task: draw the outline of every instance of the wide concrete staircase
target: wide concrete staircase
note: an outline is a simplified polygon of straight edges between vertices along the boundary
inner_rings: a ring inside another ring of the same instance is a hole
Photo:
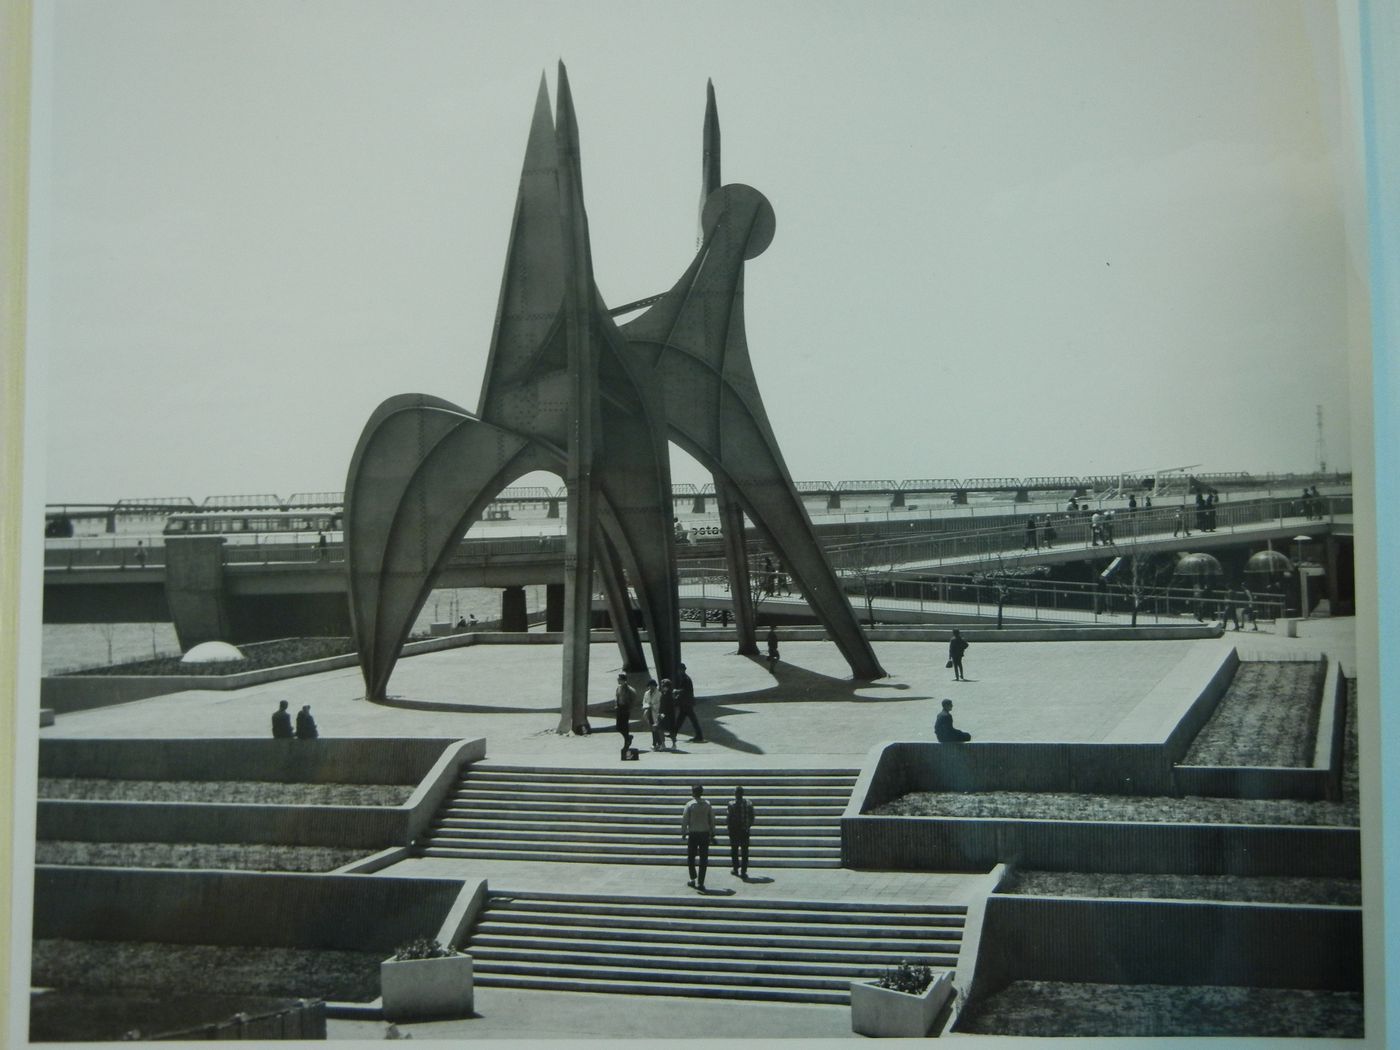
[[[755,773],[731,770],[634,770],[610,772],[477,764],[469,767],[414,850],[423,856],[511,860],[684,865],[685,846],[679,834],[681,813],[695,783],[704,784],[706,797],[715,808],[718,828],[711,850],[712,867],[728,867],[728,842],[724,828],[724,808],[738,784],[755,806],[756,822],[751,835],[750,866],[755,869],[783,867],[830,868],[840,867],[840,817],[855,785],[857,770],[773,770]]]
[[[877,976],[902,960],[925,963],[939,970],[956,965],[967,910],[963,906],[887,902],[803,901],[586,895],[533,893],[491,893],[464,948],[474,959],[474,981],[481,986],[837,1004],[849,1003],[849,982]]]

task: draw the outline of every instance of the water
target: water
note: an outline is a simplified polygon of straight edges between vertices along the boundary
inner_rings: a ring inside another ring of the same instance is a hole
[[[110,624],[47,624],[43,626],[41,664],[41,673],[45,675],[166,656],[178,656],[181,652],[173,625],[168,623],[114,623]],[[501,590],[488,588],[459,588],[433,591],[412,628],[412,634],[427,634],[432,622],[452,622],[475,615],[479,621],[498,620],[501,614]],[[544,609],[546,588],[542,585],[525,586],[527,608],[532,612]]]

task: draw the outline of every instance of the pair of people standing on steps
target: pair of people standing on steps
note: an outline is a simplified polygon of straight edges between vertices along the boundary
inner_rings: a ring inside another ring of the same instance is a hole
[[[703,796],[703,785],[696,784],[692,788],[692,798],[685,806],[682,816],[682,836],[687,845],[688,885],[704,892],[710,845],[715,831],[715,818],[713,807]],[[748,873],[750,831],[755,821],[754,806],[744,796],[742,786],[736,786],[734,799],[726,806],[726,821],[731,853],[731,873],[746,878]]]

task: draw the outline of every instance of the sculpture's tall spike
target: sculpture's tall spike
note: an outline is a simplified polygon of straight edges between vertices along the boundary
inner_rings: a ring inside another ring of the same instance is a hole
[[[565,480],[566,490],[564,664],[559,731],[565,732],[586,722],[593,569],[595,564],[594,529],[596,514],[595,444],[600,440],[599,395],[599,345],[594,314],[596,303],[579,158],[577,126],[565,68],[561,60],[558,66],[556,136],[560,222],[565,272],[563,314],[567,360],[567,388],[571,412],[567,422]]]
[[[533,366],[546,342],[563,297],[564,271],[559,213],[555,127],[545,75],[542,71],[521,171],[491,345],[477,413],[480,418],[505,427],[521,426],[505,392],[530,378]]]
[[[705,203],[711,193],[721,185],[720,131],[714,90],[712,80],[707,80],[707,99],[703,133],[702,168],[702,185],[697,216],[697,248],[703,240],[703,216]]]

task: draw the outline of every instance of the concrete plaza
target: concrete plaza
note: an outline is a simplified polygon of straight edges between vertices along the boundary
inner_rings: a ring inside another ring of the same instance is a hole
[[[1230,632],[1215,640],[995,643],[993,629],[972,630],[964,684],[945,669],[945,642],[887,642],[874,645],[889,677],[873,683],[853,683],[837,650],[829,642],[783,642],[781,663],[770,673],[765,661],[736,656],[733,639],[685,643],[684,657],[695,680],[706,743],[690,744],[683,733],[677,753],[646,751],[649,736],[636,726],[642,761],[627,768],[704,769],[860,768],[872,747],[889,740],[929,740],[940,699],[952,698],[956,722],[980,741],[1158,741],[1231,646],[1245,659],[1303,659],[1325,653],[1355,674],[1353,620],[1322,619],[1301,622],[1295,638],[1273,630]],[[324,736],[486,737],[488,763],[620,769],[607,706],[620,662],[615,645],[593,646],[590,695],[596,698],[593,737],[557,735],[561,653],[557,645],[476,645],[402,659],[389,686],[395,706],[366,703],[358,669],[326,672],[230,692],[192,691],[61,716],[41,737],[264,737],[278,699],[311,706]],[[846,1007],[528,991],[478,987],[474,1019],[402,1026],[420,1038],[849,1038]],[[493,888],[692,897],[681,869],[651,865],[514,862],[426,858],[400,862],[384,870],[390,875],[484,877]],[[717,856],[714,889],[757,898],[973,901],[988,892],[987,876],[810,869],[757,870],[748,882],[730,878]],[[381,1038],[385,1025],[376,1021],[332,1020],[330,1038]]]

